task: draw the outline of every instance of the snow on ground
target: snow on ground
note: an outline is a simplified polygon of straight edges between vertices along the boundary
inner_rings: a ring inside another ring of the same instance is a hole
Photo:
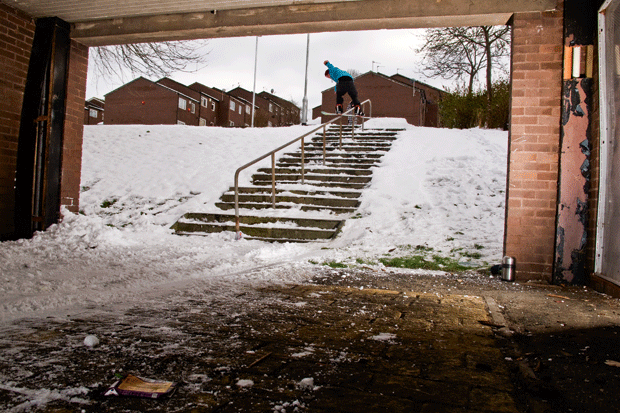
[[[464,251],[479,251],[483,257],[473,264],[497,263],[501,259],[506,175],[507,132],[480,129],[456,130],[414,127],[399,119],[373,119],[366,125],[370,128],[404,128],[379,167],[375,168],[372,183],[362,194],[362,204],[353,218],[348,220],[340,236],[329,243],[283,244],[244,240],[235,241],[232,233],[190,237],[174,235],[169,228],[183,213],[216,210],[215,202],[233,183],[234,171],[241,165],[311,130],[317,126],[245,129],[177,126],[85,126],[79,215],[65,211],[63,221],[30,239],[0,243],[0,320],[8,321],[23,317],[108,305],[139,305],[142,301],[183,288],[200,288],[215,294],[241,289],[248,285],[270,283],[302,282],[309,277],[311,262],[337,261],[341,262],[372,261],[390,251],[406,251],[407,246],[423,245],[443,254],[457,256]],[[257,167],[251,167],[240,175],[240,185],[246,185]],[[268,159],[259,166],[270,165]]]

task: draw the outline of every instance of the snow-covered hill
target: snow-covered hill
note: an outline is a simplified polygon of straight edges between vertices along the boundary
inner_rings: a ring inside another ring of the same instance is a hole
[[[414,127],[399,119],[373,119],[366,125],[370,128],[405,128],[383,159],[383,165],[374,171],[372,185],[364,190],[356,219],[349,219],[338,238],[326,244],[273,244],[246,240],[236,241],[231,233],[191,237],[175,236],[169,228],[183,213],[216,210],[214,204],[233,183],[234,170],[247,162],[317,126],[298,126],[286,128],[240,129],[175,126],[87,126],[84,133],[81,214],[66,213],[63,221],[31,239],[0,243],[0,320],[9,320],[31,314],[121,302],[135,304],[145,297],[199,281],[204,288],[237,288],[247,283],[298,282],[308,278],[310,262],[372,263],[385,254],[404,254],[413,247],[423,245],[428,250],[476,265],[500,262],[502,250],[506,173],[507,132],[480,129],[456,130]],[[241,184],[248,183],[254,168],[241,174]],[[481,258],[472,258],[475,251]]]

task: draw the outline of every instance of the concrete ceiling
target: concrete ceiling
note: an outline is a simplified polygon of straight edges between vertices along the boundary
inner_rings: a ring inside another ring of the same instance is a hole
[[[326,0],[0,0],[36,18],[45,17],[58,17],[73,24],[72,37],[89,46],[169,40],[182,40],[203,38],[302,33],[353,30],[363,30],[506,24],[513,13],[556,10],[557,0],[342,0],[338,1]]]

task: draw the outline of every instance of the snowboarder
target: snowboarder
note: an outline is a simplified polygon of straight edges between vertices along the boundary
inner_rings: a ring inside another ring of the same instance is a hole
[[[336,113],[343,113],[343,108],[344,94],[348,93],[352,100],[352,103],[355,107],[354,111],[355,115],[364,116],[362,111],[353,79],[353,77],[348,73],[334,66],[327,60],[323,62],[328,68],[325,72],[325,77],[329,78],[336,82],[335,92],[336,90]]]

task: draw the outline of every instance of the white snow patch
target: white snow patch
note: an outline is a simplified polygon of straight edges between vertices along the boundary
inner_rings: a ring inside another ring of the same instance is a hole
[[[507,132],[481,129],[460,130],[414,127],[399,119],[372,119],[367,128],[403,128],[379,167],[373,169],[373,181],[363,192],[356,219],[348,219],[339,237],[327,243],[287,244],[235,239],[234,232],[192,237],[175,235],[169,227],[187,212],[219,211],[214,204],[232,186],[235,169],[258,156],[311,130],[313,126],[250,129],[143,125],[116,126],[92,125],[84,128],[80,205],[81,214],[74,214],[64,210],[61,222],[27,240],[0,242],[0,323],[30,316],[52,316],[106,307],[121,312],[126,307],[162,305],[159,298],[176,291],[191,289],[209,294],[233,294],[250,286],[304,282],[312,276],[313,264],[332,261],[354,264],[359,261],[375,263],[390,250],[403,251],[406,246],[424,245],[438,254],[456,254],[459,260],[470,261],[466,254],[477,244],[482,257],[478,262],[501,262],[506,174]],[[239,185],[248,185],[255,166],[241,173]],[[268,158],[255,167],[269,166]],[[327,217],[322,211],[308,215]],[[278,152],[278,157],[297,148]],[[300,211],[294,208],[289,214],[299,215]]]

